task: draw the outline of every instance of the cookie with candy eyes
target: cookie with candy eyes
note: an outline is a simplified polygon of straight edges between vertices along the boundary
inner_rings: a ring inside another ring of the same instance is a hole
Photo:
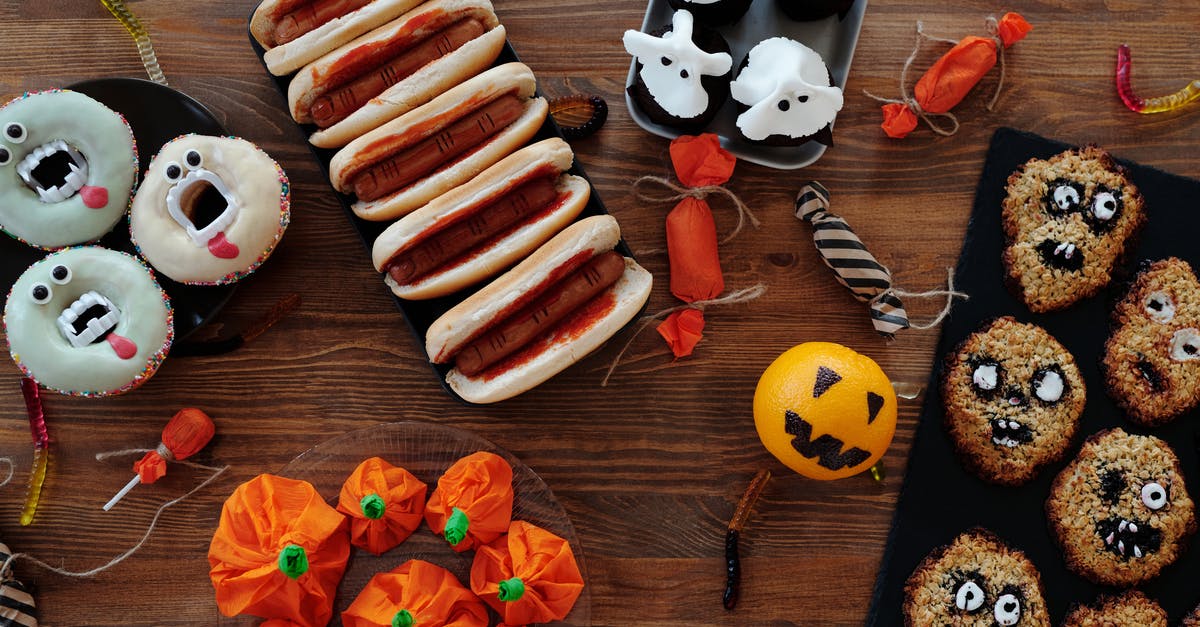
[[[985,481],[1006,485],[1020,485],[1030,480],[1046,465],[1063,458],[1076,432],[1086,399],[1085,384],[1072,354],[1041,327],[1002,317],[985,324],[962,342],[955,352],[947,356],[942,375],[941,390],[945,413],[945,426],[964,466]]]
[[[649,33],[627,30],[623,37],[624,48],[636,59],[633,83],[627,89],[627,93],[640,110],[655,123],[687,130],[700,130],[712,120],[728,97],[732,65],[729,43],[716,31],[695,23],[692,13],[686,10],[678,10],[672,14],[672,24]]]
[[[139,251],[156,270],[176,281],[189,284],[222,284],[234,282],[253,272],[271,254],[290,221],[290,190],[287,177],[277,163],[251,142],[239,138],[195,135],[185,135],[168,142],[154,158],[133,201],[130,217],[131,236]]]
[[[1186,616],[1181,624],[1181,627],[1200,627],[1200,606],[1198,606],[1187,616]]]
[[[937,548],[924,558],[905,583],[903,613],[906,627],[954,625],[960,627],[1050,626],[1050,622],[1039,572],[1021,551],[1011,548],[991,532],[981,528],[974,528],[960,535],[949,545]]]
[[[82,93],[62,90],[52,90],[25,94],[0,107],[0,226],[6,233],[31,245],[50,249],[97,240],[111,230],[126,212],[137,177],[137,153],[132,131],[122,116]]]
[[[5,305],[4,323],[11,356],[25,375],[44,386],[69,395],[98,396],[124,393],[138,386],[153,375],[166,355],[173,338],[173,318],[169,300],[146,265],[131,255],[95,246],[70,248],[54,253],[31,265],[14,283]]]
[[[1168,615],[1160,605],[1139,591],[1129,590],[1117,595],[1103,595],[1090,605],[1080,605],[1071,610],[1063,623],[1063,627],[1104,627],[1125,625],[1141,627],[1168,627]]]
[[[782,37],[775,37],[761,41],[752,48],[742,62],[737,78],[730,85],[731,95],[738,104],[739,114],[736,119],[736,127],[741,135],[751,142],[775,146],[797,146],[814,140],[827,146],[832,145],[832,123],[843,105],[843,92],[834,83],[826,64],[817,52],[797,41]]]
[[[1155,577],[1165,567],[1175,561],[1196,529],[1194,505],[1188,494],[1178,459],[1168,444],[1153,436],[1130,435],[1118,428],[1099,432],[1087,439],[1076,458],[1055,478],[1046,507],[1048,521],[1070,569],[1096,583],[1118,586],[1131,586]]]
[[[1101,365],[1109,394],[1134,422],[1150,426],[1161,425],[1200,404],[1200,283],[1189,264],[1176,257],[1147,264],[1134,280],[1128,292],[1116,305],[1113,312],[1113,329],[1106,343]]]
[[[1127,242],[1146,219],[1141,193],[1106,151],[1090,145],[1082,149],[1066,151],[1047,160],[1033,158],[1008,178],[1002,214],[1006,242],[1003,257],[1008,285],[1033,313],[1059,310],[1095,294],[1110,282],[1113,271],[1126,250]]]

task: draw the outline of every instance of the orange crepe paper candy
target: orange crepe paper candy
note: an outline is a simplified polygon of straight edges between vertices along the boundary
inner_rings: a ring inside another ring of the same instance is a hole
[[[335,593],[346,566],[350,548],[347,519],[327,504],[308,482],[264,474],[240,485],[226,501],[209,550],[210,573],[219,610],[226,616],[249,614],[275,620],[275,624],[292,624],[308,627],[325,626],[332,616]]]
[[[462,552],[490,542],[507,531],[511,519],[514,494],[512,486],[512,468],[504,459],[492,453],[480,451],[457,460],[441,477],[425,509],[425,518],[434,533],[442,535],[456,552]]]
[[[914,98],[909,98],[902,83],[901,87],[903,98],[899,101],[890,101],[882,107],[884,120],[881,126],[889,137],[901,139],[917,127],[919,115],[936,131],[942,134],[952,134],[957,128],[957,122],[949,113],[996,64],[1003,50],[1022,40],[1033,27],[1017,13],[1007,13],[998,20],[989,17],[990,37],[970,36],[959,41],[925,72],[914,88]],[[954,130],[944,131],[928,120],[930,114],[951,116]],[[906,63],[904,76],[915,55],[915,51]],[[918,47],[923,33],[918,23]]]
[[[523,625],[563,619],[570,611],[585,585],[568,541],[527,521],[513,521],[506,536],[478,549],[471,568],[471,590],[499,613],[505,625]]]
[[[688,308],[671,313],[655,330],[666,340],[675,356],[680,357],[691,355],[696,344],[700,341],[705,323],[702,312],[697,309]]]
[[[207,445],[215,433],[215,426],[211,418],[197,408],[184,408],[175,414],[163,430],[161,442],[157,450],[146,453],[144,457],[134,463],[133,470],[140,478],[140,483],[153,483],[165,475],[167,471],[168,456],[173,460],[183,460],[197,453]]]
[[[487,627],[489,620],[486,606],[451,573],[442,567],[420,560],[409,560],[390,572],[376,574],[341,615],[342,624],[347,627]]]
[[[379,457],[372,457],[362,462],[345,481],[340,493],[337,509],[350,519],[351,544],[379,555],[401,543],[415,531],[423,519],[427,486],[404,468],[394,466]]]

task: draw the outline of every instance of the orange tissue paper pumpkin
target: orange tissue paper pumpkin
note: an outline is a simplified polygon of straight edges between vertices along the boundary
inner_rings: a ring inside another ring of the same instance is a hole
[[[442,535],[456,552],[462,552],[490,542],[506,532],[511,520],[513,499],[512,468],[504,459],[492,453],[480,451],[459,459],[441,477],[425,509],[425,518],[434,533]]]
[[[868,469],[885,453],[894,435],[897,413],[897,399],[890,380],[873,360],[844,346],[825,342],[810,342],[793,347],[778,357],[762,374],[752,402],[755,424],[762,443],[781,462],[802,475],[821,480],[845,478]]]
[[[533,524],[520,520],[512,522],[508,534],[477,550],[471,569],[471,590],[501,615],[504,624],[513,626],[560,620],[567,616],[583,588],[584,582],[571,548],[566,540]]]
[[[346,518],[328,505],[309,483],[265,474],[240,485],[226,501],[209,549],[210,577],[215,589],[218,608],[226,616],[249,614],[270,619],[266,624],[312,626],[325,626],[332,616],[334,598],[351,550]]]
[[[420,560],[409,560],[390,572],[375,574],[341,617],[344,627],[487,627],[489,621],[486,606],[451,573],[442,567]]]
[[[415,531],[423,519],[427,486],[404,468],[397,467],[378,457],[373,457],[363,461],[345,481],[340,493],[337,509],[350,519],[351,544],[379,555],[401,543]]]

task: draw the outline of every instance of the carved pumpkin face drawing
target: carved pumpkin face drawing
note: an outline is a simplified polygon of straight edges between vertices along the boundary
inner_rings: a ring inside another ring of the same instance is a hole
[[[783,463],[802,475],[821,480],[844,478],[868,469],[884,454],[894,435],[897,411],[896,397],[889,379],[873,360],[841,345],[821,342],[800,344],[785,352],[768,367],[760,379],[754,396],[754,419],[759,436],[765,447]]]

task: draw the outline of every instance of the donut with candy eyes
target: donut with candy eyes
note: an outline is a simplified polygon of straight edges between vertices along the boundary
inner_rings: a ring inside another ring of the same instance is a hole
[[[82,93],[63,90],[51,90],[26,94],[0,107],[0,228],[10,235],[33,246],[50,249],[97,240],[109,231],[124,215],[137,178],[137,153],[132,131],[122,116]]]
[[[185,135],[168,142],[153,159],[132,204],[130,219],[131,236],[139,252],[159,272],[180,283],[207,285],[232,283],[252,273],[267,259],[282,236],[290,220],[290,190],[287,176],[275,161],[251,142],[240,138],[196,135]]]
[[[169,300],[146,265],[131,255],[98,246],[70,248],[54,253],[31,265],[14,283],[5,305],[4,322],[11,355],[24,374],[44,386],[68,395],[97,396],[120,394],[135,388],[153,375],[166,355],[173,338],[173,314]]]

